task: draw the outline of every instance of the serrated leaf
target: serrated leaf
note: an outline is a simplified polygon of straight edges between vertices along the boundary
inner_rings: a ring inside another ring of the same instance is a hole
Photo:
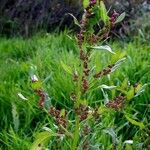
[[[89,6],[90,2],[89,0],[83,0],[83,7],[86,8]]]
[[[117,87],[115,86],[108,86],[103,84],[103,85],[98,86],[103,89],[107,89],[111,90]]]
[[[100,3],[100,16],[104,23],[106,24],[108,20],[107,10],[103,1],[101,0]]]
[[[81,27],[80,24],[77,19],[73,14],[69,13],[68,14],[73,17],[74,22],[77,26]]]
[[[125,19],[126,13],[124,11],[117,19],[115,22],[115,24],[120,22],[123,21],[124,17]]]
[[[57,136],[58,135],[52,132],[44,131],[42,132],[37,134],[37,135],[34,142],[32,144],[30,150],[41,150],[45,147],[48,140],[53,136]]]
[[[134,87],[132,85],[126,95],[127,99],[128,100],[132,99],[134,96]]]
[[[113,52],[111,48],[107,45],[103,45],[105,46],[95,46],[89,47],[87,48],[98,50],[105,50],[113,54],[115,54],[115,52]]]
[[[136,126],[139,126],[141,129],[145,129],[145,125],[141,122],[139,122],[133,119],[126,115],[125,114],[126,119],[132,124]]]
[[[72,75],[73,73],[71,67],[65,64],[61,61],[61,64],[64,70],[68,73]]]

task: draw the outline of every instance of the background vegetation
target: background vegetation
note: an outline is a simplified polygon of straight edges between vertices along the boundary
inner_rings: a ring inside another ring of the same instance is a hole
[[[50,0],[31,0],[1,0],[0,3],[0,33],[8,36],[12,36],[21,35],[28,36],[33,34],[40,30],[52,31],[57,28],[58,30],[62,30],[63,29],[67,26],[73,28],[73,23],[72,25],[73,20],[68,13],[71,13],[78,18],[81,18],[83,12],[82,1],[83,0]],[[130,29],[129,24],[133,25],[133,24],[137,27],[135,22],[134,24],[134,20],[139,20],[140,27],[143,23],[137,18],[142,17],[142,14],[149,13],[150,9],[150,7],[149,0],[104,0],[108,10],[109,10],[110,14],[114,9],[120,13],[121,13],[125,11],[127,15],[125,21],[120,25],[115,28],[118,30],[114,30],[115,34],[120,34],[123,36],[125,32],[128,35],[130,31],[131,31],[136,28],[134,28]],[[130,23],[131,19],[133,21]],[[149,18],[149,15],[146,16]]]
[[[72,13],[79,19],[83,11],[81,1],[68,0],[64,1],[34,0],[15,0],[11,1],[7,0],[1,0],[0,3],[0,89],[0,149],[5,150],[27,150],[38,141],[46,137],[39,132],[48,133],[45,131],[56,130],[53,118],[46,111],[42,111],[38,106],[39,98],[33,89],[31,81],[31,75],[36,74],[42,86],[48,95],[52,105],[60,109],[65,108],[68,112],[72,111],[73,103],[70,98],[73,88],[72,77],[65,73],[61,64],[62,60],[67,65],[71,66],[78,65],[78,59],[79,53],[76,41],[74,39],[74,31],[78,30],[70,23],[72,19],[67,13]],[[125,11],[127,15],[123,23],[121,23],[111,31],[114,38],[104,42],[110,46],[116,54],[111,56],[108,52],[92,54],[96,56],[91,61],[92,64],[96,64],[97,69],[101,69],[123,57],[127,58],[120,68],[114,72],[109,76],[104,77],[100,83],[104,83],[110,86],[114,85],[118,86],[143,85],[143,90],[140,95],[132,99],[127,106],[126,110],[131,118],[127,119],[121,111],[117,112],[113,110],[108,111],[102,110],[99,124],[95,127],[93,124],[92,132],[94,135],[90,137],[91,144],[89,150],[109,150],[113,148],[115,150],[114,143],[118,143],[118,149],[133,150],[146,150],[150,149],[150,93],[150,46],[149,42],[150,38],[150,21],[149,16],[150,7],[148,0],[128,1],[113,0],[105,2],[110,13],[115,9],[119,12]],[[91,92],[88,98],[90,106],[102,106],[105,102],[105,95],[99,88],[95,92]],[[47,149],[70,149],[70,141],[65,141],[55,138],[51,138],[47,144]],[[107,91],[111,100],[115,91]],[[95,143],[95,137],[97,137],[97,143]],[[142,127],[147,128],[146,132]],[[49,32],[51,31],[60,31],[58,32]],[[66,30],[69,25],[70,28]],[[57,28],[59,30],[53,30]]]
[[[0,64],[0,88],[1,92],[0,99],[1,104],[0,107],[1,112],[0,115],[1,120],[0,125],[0,146],[3,150],[7,149],[14,150],[28,149],[34,139],[35,135],[45,127],[52,128],[52,122],[51,117],[39,109],[37,105],[38,101],[38,97],[34,93],[31,87],[31,80],[29,75],[31,68],[35,68],[35,72],[43,83],[45,88],[52,100],[52,103],[62,108],[64,107],[68,110],[72,107],[72,103],[70,100],[70,94],[73,88],[69,77],[65,75],[60,63],[63,60],[66,64],[71,65],[72,63],[77,61],[77,50],[74,41],[70,40],[66,35],[69,33],[61,33],[60,35],[54,34],[45,34],[38,36],[38,35],[26,40],[19,38],[5,39],[7,38],[1,38],[0,49],[1,55]],[[138,82],[145,84],[150,82],[150,55],[149,51],[150,47],[148,43],[138,36],[127,43],[109,41],[117,55],[114,56],[100,53],[95,60],[97,62],[102,66],[112,62],[113,60],[117,59],[123,55],[127,55],[127,59],[120,69],[113,73],[108,84],[113,85],[118,85],[127,78],[132,85]],[[134,126],[121,116],[116,114],[115,116],[110,116],[106,122],[112,120],[113,124],[110,125],[116,127],[117,136],[120,142],[126,140],[135,140],[135,145],[140,147],[140,143],[145,141],[142,131],[138,126]],[[148,85],[142,94],[138,97],[132,100],[128,106],[129,113],[132,113],[134,118],[145,124],[149,125],[150,119],[150,107],[149,103],[150,97],[150,89]],[[97,94],[91,95],[92,99],[89,103],[92,105],[98,105],[104,101],[102,94],[98,89]],[[106,146],[110,135],[104,134],[99,134],[102,144]],[[18,95],[18,93],[22,93],[28,100],[21,99]],[[50,143],[49,147],[53,147]]]

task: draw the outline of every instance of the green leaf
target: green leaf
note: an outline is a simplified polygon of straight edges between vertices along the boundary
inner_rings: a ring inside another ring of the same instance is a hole
[[[115,22],[115,24],[120,22],[123,21],[124,17],[125,19],[126,13],[125,12],[123,13],[119,16]]]
[[[104,2],[101,0],[100,3],[100,16],[104,23],[106,24],[108,21],[108,17],[106,8]]]
[[[86,8],[89,6],[90,2],[89,0],[83,0],[83,7]]]
[[[68,14],[73,17],[74,21],[74,22],[77,26],[81,27],[80,24],[77,19],[73,14],[69,13]]]
[[[42,132],[37,134],[37,135],[34,142],[32,144],[30,150],[41,150],[45,147],[47,143],[50,138],[50,137],[55,136],[56,136],[58,135],[52,132],[44,131]]]
[[[117,136],[113,128],[109,128],[104,130],[103,131],[108,134],[112,137],[113,144],[118,144],[119,142],[117,138]]]
[[[111,73],[112,72],[114,72],[117,68],[118,70],[118,67],[127,59],[125,57],[117,61],[112,69]]]
[[[103,89],[107,89],[111,90],[117,87],[115,86],[108,86],[103,84],[103,85],[98,86]]]
[[[136,94],[135,97],[137,97],[138,96],[145,91],[145,87],[149,85],[150,83],[147,83],[142,86],[140,83],[135,89]]]
[[[86,47],[88,48],[98,50],[105,50],[113,54],[115,54],[115,52],[113,52],[111,48],[107,45],[103,45],[105,46],[98,46]]]
[[[17,133],[19,126],[19,122],[20,124],[19,119],[19,114],[18,114],[16,105],[13,103],[12,104],[12,115],[14,127],[14,128]]]
[[[61,64],[64,70],[68,73],[72,75],[73,75],[73,73],[71,67],[65,64],[61,61]]]
[[[100,106],[98,109],[98,114],[101,115],[105,115],[108,116],[106,115],[111,114],[115,112],[114,110],[109,108],[105,106]]]
[[[21,94],[23,93],[17,93],[18,97],[21,98],[21,99],[27,101],[25,100],[29,100],[23,95]]]
[[[132,99],[134,96],[134,87],[132,85],[126,95],[127,99],[128,100]]]
[[[142,129],[145,129],[145,125],[141,122],[138,122],[135,120],[126,115],[125,114],[126,119],[132,124],[136,126],[138,126]]]
[[[65,109],[61,109],[60,114],[61,117],[64,117],[65,115]]]
[[[131,145],[127,144],[126,143],[126,147],[125,150],[133,150]]]
[[[41,89],[42,87],[42,82],[38,81],[36,82],[32,82],[31,86],[32,88],[32,89],[36,90],[37,89]]]
[[[120,89],[123,90],[127,88],[128,84],[128,78],[125,78],[122,83]]]

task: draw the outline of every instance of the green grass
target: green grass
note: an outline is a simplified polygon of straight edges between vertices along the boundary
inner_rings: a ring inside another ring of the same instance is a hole
[[[75,44],[67,35],[67,33],[58,34],[50,34],[39,36],[35,36],[29,39],[14,38],[12,39],[0,38],[0,114],[0,148],[3,150],[28,150],[36,134],[41,131],[44,126],[54,129],[52,118],[44,112],[38,108],[38,99],[31,87],[30,73],[34,67],[34,72],[43,83],[44,88],[51,98],[51,103],[60,108],[64,108],[69,111],[73,108],[73,103],[70,99],[70,94],[73,90],[72,77],[65,73],[60,63],[62,61],[72,67],[78,67],[78,50]],[[96,58],[92,60],[91,65],[96,64],[96,69],[98,70],[114,62],[124,55],[127,56],[126,62],[116,71],[111,76],[109,80],[106,76],[102,81],[102,83],[109,84],[120,85],[123,80],[127,78],[133,85],[139,81],[141,84],[150,83],[150,44],[147,42],[142,42],[142,40],[138,38],[134,38],[133,41],[126,43],[115,41],[109,43],[116,53],[116,55],[112,55],[105,52],[100,52],[96,54]],[[117,133],[120,147],[124,140],[128,140],[132,139],[137,145],[139,141],[145,140],[140,138],[143,133],[138,127],[131,124],[122,116],[122,113],[110,113],[111,115],[104,114],[104,117],[97,128],[93,127],[92,131],[96,136],[91,138],[91,143],[95,144],[99,144],[102,150],[103,145],[105,149],[111,149],[111,137],[103,131],[104,127],[114,127]],[[127,108],[130,113],[141,122],[144,122],[145,125],[150,125],[150,89],[148,85],[143,93],[138,97],[131,100]],[[104,100],[103,96],[100,90],[90,94],[88,98],[89,100],[90,98],[89,105],[100,105]],[[29,100],[25,101],[18,97],[17,93],[21,93]],[[55,140],[51,140],[49,144],[49,149],[54,149],[53,145]],[[64,149],[69,149],[66,143],[61,143]],[[95,143],[95,137],[97,142]]]

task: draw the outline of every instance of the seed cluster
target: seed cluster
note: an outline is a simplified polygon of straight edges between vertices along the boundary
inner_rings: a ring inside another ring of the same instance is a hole
[[[120,96],[122,95],[116,97],[111,101],[110,101],[105,105],[109,108],[111,108],[117,110],[121,109],[123,107],[126,97],[124,96]]]
[[[93,15],[92,10],[93,6],[95,5],[97,1],[95,0],[90,0],[90,3],[88,7],[84,9],[86,10],[85,11],[82,19],[80,23],[81,29],[79,34],[77,34],[78,44],[80,51],[80,60],[82,61],[83,65],[83,70],[82,83],[81,87],[82,85],[82,90],[84,94],[88,89],[89,87],[89,84],[87,78],[89,75],[90,70],[88,65],[89,59],[88,53],[83,51],[82,45],[85,39],[86,27],[88,22],[88,18],[92,16]],[[93,40],[92,42],[96,42],[96,35],[95,37],[94,35],[89,38]],[[74,74],[74,81],[78,80],[77,79],[77,78]]]
[[[83,150],[89,150],[89,148],[90,144],[88,140],[85,140],[83,144]]]
[[[87,119],[89,112],[89,107],[81,104],[80,105],[79,107],[75,109],[75,113],[80,117],[80,121],[82,121],[86,119]]]
[[[44,106],[44,105],[46,98],[46,92],[45,94],[44,90],[40,89],[36,89],[35,92],[40,98],[39,103],[39,107],[43,108]]]
[[[49,112],[50,115],[53,116],[54,119],[57,125],[60,127],[61,126],[60,125],[64,127],[65,128],[66,128],[68,123],[66,117],[66,113],[65,116],[62,116],[60,110],[58,110],[54,107],[50,107]],[[64,133],[64,131],[60,128],[59,129],[59,133]]]
[[[111,65],[107,65],[109,66],[105,69],[104,69],[96,74],[95,73],[94,78],[98,78],[102,77],[111,73],[112,69],[115,65],[113,64]]]
[[[114,11],[110,19],[110,21],[113,28],[114,26],[116,21],[119,15],[119,13],[118,13],[115,11]]]

